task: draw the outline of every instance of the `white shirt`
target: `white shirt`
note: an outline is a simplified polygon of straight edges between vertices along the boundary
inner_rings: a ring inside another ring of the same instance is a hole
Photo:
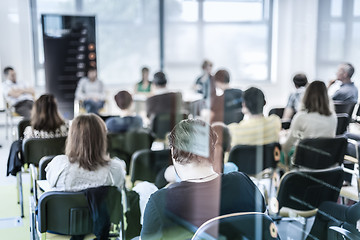
[[[91,98],[96,98],[99,100],[104,100],[105,98],[105,94],[103,82],[97,79],[95,81],[91,81],[86,77],[82,77],[79,81],[75,94],[76,99],[81,100],[85,100]]]
[[[52,190],[61,191],[80,191],[89,188],[97,187],[102,186],[115,186],[121,188],[124,182],[125,177],[126,173],[124,164],[125,165],[124,161],[115,158],[110,160],[107,165],[98,167],[98,169],[91,171],[85,169],[80,167],[78,163],[71,163],[66,155],[58,155],[49,163],[45,170],[47,180],[52,188]]]
[[[306,138],[332,137],[335,137],[336,133],[337,122],[337,118],[335,114],[328,116],[322,115],[316,112],[308,113],[304,111],[299,111],[294,117],[291,123],[289,135],[286,141],[282,146],[282,150],[287,153],[290,151],[291,147],[297,145],[300,140]]]
[[[21,89],[26,88],[26,86],[17,82],[15,83],[8,79],[3,82],[3,93],[6,100],[11,106],[13,106],[22,101],[29,100],[33,100],[33,95],[29,93],[26,93],[22,94],[18,97],[13,97],[9,96],[9,92],[14,89]]]

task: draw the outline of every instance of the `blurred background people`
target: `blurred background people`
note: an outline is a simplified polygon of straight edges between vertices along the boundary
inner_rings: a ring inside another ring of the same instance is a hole
[[[133,100],[131,95],[129,92],[125,91],[119,91],[114,97],[117,106],[121,109],[120,116],[116,117],[112,117],[106,120],[106,125],[109,132],[118,133],[141,128],[143,125],[142,119],[140,116],[136,116],[132,109],[132,104]]]
[[[293,82],[296,89],[295,92],[291,93],[288,100],[286,107],[285,106],[284,112],[282,118],[285,121],[290,121],[294,114],[299,111],[301,103],[302,98],[306,88],[308,81],[306,75],[302,73],[298,73],[300,74],[296,74],[293,78]]]
[[[152,83],[149,79],[149,68],[147,67],[143,67],[141,70],[142,78],[135,86],[134,93],[137,94],[149,94],[151,93],[151,89]]]
[[[35,93],[33,88],[17,82],[16,74],[15,70],[11,67],[6,67],[3,72],[5,77],[5,81],[3,83],[3,93],[5,98],[7,102],[10,106],[15,108],[15,112],[22,116],[26,118],[30,118],[32,106],[33,106],[34,97]]]
[[[55,98],[52,94],[44,94],[37,99],[34,104],[32,109],[30,125],[25,128],[24,133],[24,139],[31,138],[51,138],[56,137],[67,136],[68,132],[69,125],[61,116],[58,110],[57,104]]]
[[[292,121],[287,139],[282,146],[282,150],[286,153],[285,156],[288,156],[291,151],[293,146],[296,146],[301,139],[308,138],[331,137],[335,137],[337,124],[337,118],[333,110],[332,102],[330,102],[326,86],[322,81],[313,81],[307,87],[302,100],[302,105],[300,111],[296,113]]]
[[[105,93],[103,82],[98,79],[97,74],[97,69],[92,67],[88,69],[87,77],[84,77],[79,80],[78,85],[75,92],[75,98],[81,101],[84,107],[88,113],[93,113],[98,114],[100,109],[104,107],[105,99],[106,98]]]
[[[205,99],[208,95],[209,94],[208,89],[208,85],[210,80],[212,76],[211,74],[213,65],[213,63],[208,60],[204,60],[201,66],[202,70],[202,75],[197,78],[195,83],[194,86],[195,91],[204,95],[204,97]]]

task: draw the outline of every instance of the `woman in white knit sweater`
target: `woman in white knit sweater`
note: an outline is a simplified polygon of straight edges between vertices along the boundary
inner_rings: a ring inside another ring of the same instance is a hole
[[[297,145],[300,140],[306,138],[335,137],[337,124],[337,117],[333,110],[333,103],[329,99],[326,86],[322,81],[313,81],[307,88],[303,96],[301,109],[294,117],[291,124],[288,136],[285,142],[282,146],[282,149],[285,153],[286,157],[293,147]]]

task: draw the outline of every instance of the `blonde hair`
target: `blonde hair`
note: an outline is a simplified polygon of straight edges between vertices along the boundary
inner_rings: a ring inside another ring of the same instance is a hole
[[[96,170],[99,166],[103,166],[107,164],[110,159],[107,153],[107,131],[106,126],[103,120],[98,116],[94,114],[84,114],[86,115],[81,115],[75,118],[72,122],[66,144],[65,153],[68,157],[70,162],[73,163],[77,162],[81,167],[87,170],[91,171]]]

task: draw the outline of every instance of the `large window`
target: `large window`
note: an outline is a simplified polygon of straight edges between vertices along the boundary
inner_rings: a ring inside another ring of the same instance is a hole
[[[360,38],[360,0],[319,0],[318,42],[317,65],[318,77],[322,79],[328,79],[335,76],[337,65],[342,62],[351,62],[355,67],[360,65],[360,50],[359,46]]]
[[[68,15],[96,15],[97,53],[97,61],[100,77],[107,84],[121,84],[128,85],[133,84],[140,79],[140,68],[145,65],[150,67],[152,73],[163,68],[174,87],[190,86],[201,71],[200,65],[205,58],[214,62],[214,71],[219,68],[226,68],[230,71],[233,83],[237,86],[240,82],[251,81],[265,81],[270,79],[271,41],[271,30],[272,0],[127,0],[104,0],[100,1],[92,0],[31,0],[33,15],[35,59],[37,85],[45,85],[43,65],[44,61],[40,18],[41,14],[54,13]]]
[[[38,58],[34,60],[37,64],[37,85],[45,85],[43,64],[44,60],[40,26],[40,15],[46,13],[56,13],[68,15],[96,15],[97,51],[97,65],[100,78],[107,84],[128,85],[140,80],[141,74],[140,70],[143,65],[149,66],[152,69],[159,69],[159,11],[158,0],[104,0],[100,1],[92,0],[54,0],[50,1],[44,0],[33,0],[36,4],[38,35]]]
[[[271,16],[272,0],[249,0],[229,1],[201,0],[197,1],[181,0],[165,0],[165,57],[164,61],[165,69],[173,80],[177,82],[194,81],[195,77],[194,73],[200,73],[200,67],[201,63],[205,58],[214,62],[215,70],[221,68],[225,68],[229,70],[232,78],[232,82],[236,85],[241,82],[254,81],[265,81],[270,79],[271,41]]]

